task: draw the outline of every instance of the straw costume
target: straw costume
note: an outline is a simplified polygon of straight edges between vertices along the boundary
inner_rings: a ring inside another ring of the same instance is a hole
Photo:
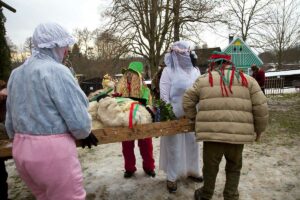
[[[143,83],[142,75],[143,69],[143,64],[140,62],[131,62],[129,65],[128,70],[126,70],[123,76],[118,83],[117,88],[117,93],[119,93],[124,97],[136,98],[137,99],[144,104],[151,104],[152,99],[151,98],[150,90]],[[139,139],[138,144],[143,161],[143,168],[146,174],[153,177],[155,176],[154,168],[155,168],[153,155],[153,151],[152,138],[147,138],[145,139]],[[132,141],[126,141],[122,142],[122,150],[124,158],[125,164],[125,170],[124,177],[129,178],[133,175],[136,170],[135,163],[136,165],[136,161],[134,153],[134,140]],[[132,109],[135,108],[133,104]]]

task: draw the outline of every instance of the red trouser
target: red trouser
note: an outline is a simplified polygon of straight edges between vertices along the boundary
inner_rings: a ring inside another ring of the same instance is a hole
[[[140,139],[138,140],[138,144],[143,161],[143,167],[144,171],[153,171],[155,167],[154,162],[153,153],[152,138],[148,138],[144,139]],[[134,140],[130,141],[126,141],[122,142],[122,150],[125,162],[125,170],[129,172],[135,172],[136,170],[136,166],[135,168],[136,161],[134,153],[134,149],[135,143],[134,145]]]

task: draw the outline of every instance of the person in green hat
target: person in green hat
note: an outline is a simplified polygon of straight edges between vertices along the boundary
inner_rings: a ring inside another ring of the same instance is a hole
[[[152,103],[152,100],[149,88],[143,83],[143,63],[136,61],[130,63],[128,69],[124,73],[123,77],[121,79],[118,83],[117,88],[117,93],[122,94],[122,97],[128,97],[132,98],[137,99],[143,103],[148,105]],[[154,172],[155,167],[153,155],[153,151],[152,138],[148,138],[144,139],[139,139],[138,144],[143,161],[143,169],[146,174],[152,177],[155,177],[155,170]],[[122,150],[124,158],[125,163],[124,165],[125,169],[124,178],[129,178],[133,176],[136,170],[136,161],[134,153],[134,149],[135,141],[131,140],[132,141],[122,141]]]

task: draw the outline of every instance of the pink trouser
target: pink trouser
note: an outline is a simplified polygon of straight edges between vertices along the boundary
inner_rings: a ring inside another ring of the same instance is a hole
[[[83,177],[74,140],[70,134],[63,134],[47,136],[37,136],[21,134],[16,134],[13,141],[13,157],[15,161],[16,167],[21,177],[33,194],[38,200],[84,200],[86,195],[83,185]]]

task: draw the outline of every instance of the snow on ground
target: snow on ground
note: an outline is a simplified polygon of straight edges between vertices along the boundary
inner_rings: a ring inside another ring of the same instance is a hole
[[[300,92],[300,89],[298,88],[281,88],[283,89],[279,88],[267,88],[269,89],[265,89],[265,93],[268,95],[284,94],[287,94],[296,93]]]
[[[165,174],[161,171],[157,171],[157,176],[154,178],[147,177],[144,173],[141,166],[141,158],[136,146],[137,167],[138,169],[134,177],[130,179],[123,179],[123,160],[120,142],[112,144],[101,145],[92,149],[78,149],[80,159],[84,173],[84,181],[88,200],[96,199],[111,200],[158,200],[193,199],[194,190],[202,186],[202,183],[194,183],[193,181],[185,179],[178,182],[178,190],[176,194],[169,194],[166,188]],[[299,150],[300,140],[290,141],[288,145],[281,145],[282,140],[291,140],[288,138],[282,138],[274,140],[271,144],[267,143],[263,143],[245,146],[243,166],[239,188],[241,200],[275,200],[280,199],[291,200],[300,199],[300,183],[299,179],[300,171],[300,152]],[[12,159],[6,162],[9,175],[8,183],[9,185],[9,197],[14,200],[29,200],[34,199],[33,197],[18,176]],[[223,159],[220,167],[220,171],[217,179],[216,188],[213,200],[217,200],[222,199],[222,191],[224,186],[225,176],[224,167],[225,163]],[[154,153],[157,167],[159,158],[159,137],[153,140],[154,146]]]
[[[270,114],[269,126],[260,143],[256,143],[252,145],[245,145],[243,156],[243,168],[242,168],[239,188],[241,200],[300,200],[300,121],[300,95],[296,94],[294,97],[290,95],[286,96],[278,96],[268,99]],[[124,174],[122,152],[120,143],[101,145],[91,149],[84,149],[78,148],[79,157],[81,162],[84,175],[84,182],[87,193],[87,200],[94,200],[98,199],[105,200],[184,200],[188,199],[192,200],[195,189],[201,187],[203,183],[196,183],[190,180],[183,179],[178,182],[178,191],[174,194],[169,194],[166,188],[166,176],[163,172],[158,170],[159,154],[159,138],[154,138],[153,141],[157,175],[154,179],[145,175],[142,169],[142,161],[136,144],[135,150],[137,161],[137,171],[132,179],[123,179],[123,172]],[[8,180],[9,188],[9,198],[13,200],[33,200],[34,198],[17,174],[13,160],[7,160],[6,165],[9,176]],[[217,179],[215,192],[213,200],[221,200],[225,181],[225,172],[224,170],[225,162],[223,158]]]

